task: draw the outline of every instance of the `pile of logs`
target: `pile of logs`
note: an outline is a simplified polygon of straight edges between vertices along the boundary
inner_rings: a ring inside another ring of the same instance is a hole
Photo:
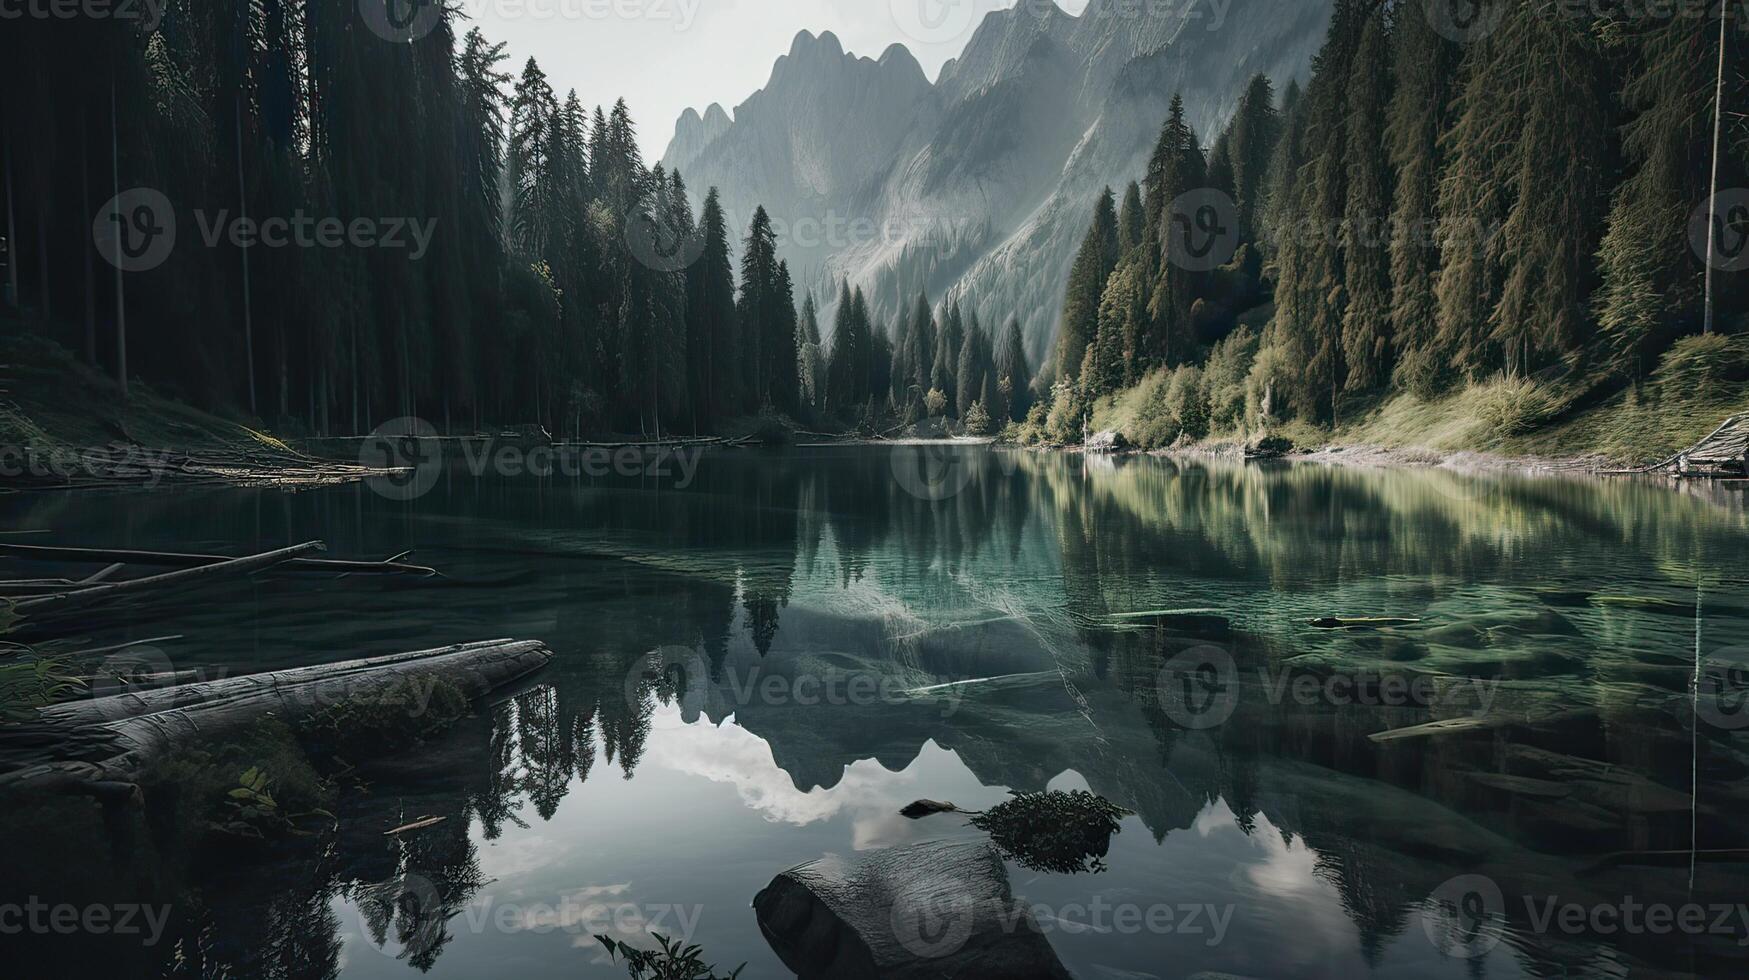
[[[321,459],[277,447],[223,447],[183,451],[158,450],[116,441],[106,446],[77,449],[24,449],[22,458],[13,462],[6,484],[6,490],[71,490],[139,487],[262,486],[301,487],[347,483],[400,471]]]

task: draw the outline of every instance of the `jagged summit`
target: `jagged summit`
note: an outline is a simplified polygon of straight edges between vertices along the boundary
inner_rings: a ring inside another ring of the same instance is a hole
[[[1025,3],[986,15],[958,57],[945,63],[933,84],[907,46],[892,44],[876,60],[847,52],[833,33],[798,32],[788,53],[777,59],[767,84],[728,114],[684,114],[662,163],[682,168],[696,197],[717,186],[730,220],[744,224],[757,204],[791,224],[811,220],[842,233],[792,238],[782,246],[800,292],[835,298],[842,277],[865,289],[880,321],[890,324],[921,290],[937,301],[957,298],[972,302],[986,325],[1020,315],[1033,363],[1038,364],[1055,328],[1070,261],[1099,191],[1140,177],[1173,93],[1183,93],[1191,123],[1205,139],[1231,114],[1249,76],[1262,71],[1284,86],[1290,77],[1304,79],[1326,29],[1333,0],[1307,0],[1286,7],[1269,0],[1232,0],[1228,5],[1142,5],[1116,0],[1093,0],[1078,17],[1053,4]],[[854,222],[866,233],[846,233]]]

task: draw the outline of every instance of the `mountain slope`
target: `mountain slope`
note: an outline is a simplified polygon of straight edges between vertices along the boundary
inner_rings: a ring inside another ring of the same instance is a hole
[[[1048,4],[1026,4],[986,16],[959,59],[949,62],[932,85],[904,47],[893,46],[877,61],[845,53],[834,35],[802,33],[775,66],[769,83],[737,108],[727,128],[689,110],[662,162],[680,168],[695,196],[716,185],[732,220],[743,227],[756,204],[765,203],[780,231],[780,243],[799,284],[830,304],[841,276],[866,289],[879,321],[891,323],[919,291],[974,307],[987,325],[1019,315],[1035,366],[1052,339],[1069,265],[1099,191],[1140,177],[1173,93],[1183,93],[1190,119],[1206,143],[1231,114],[1249,76],[1262,71],[1283,86],[1289,78],[1304,78],[1329,20],[1329,0],[1283,5],[1265,0],[1233,0],[1220,17],[1210,5],[1139,5],[1123,0],[1093,0],[1079,18]]]

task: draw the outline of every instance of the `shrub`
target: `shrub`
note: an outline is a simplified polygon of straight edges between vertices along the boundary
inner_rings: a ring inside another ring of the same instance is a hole
[[[1259,343],[1258,335],[1248,327],[1241,327],[1232,334],[1215,345],[1211,351],[1203,372],[1211,428],[1234,429],[1243,427],[1246,414],[1246,380],[1257,355]]]
[[[1666,353],[1653,373],[1653,383],[1659,398],[1681,402],[1690,400],[1713,401],[1738,393],[1749,378],[1749,338],[1711,334],[1682,338]]]
[[[1075,384],[1060,380],[1053,388],[1052,404],[1043,428],[1044,436],[1052,442],[1060,444],[1070,444],[1080,439],[1084,412],[1082,400]]]
[[[931,388],[925,397],[924,407],[929,418],[939,418],[946,412],[947,400],[945,393],[939,389]]]
[[[991,419],[980,402],[974,401],[968,411],[964,420],[965,429],[968,433],[979,436],[990,434],[992,427]]]
[[[1246,426],[1259,425],[1267,427],[1272,421],[1285,417],[1290,395],[1299,383],[1298,376],[1304,369],[1304,365],[1295,363],[1280,347],[1264,344],[1260,346],[1246,379]]]
[[[1527,432],[1549,418],[1556,409],[1555,400],[1540,386],[1527,378],[1506,376],[1502,373],[1486,384],[1472,388],[1470,396],[1477,418],[1496,436],[1509,436]]]
[[[1204,373],[1194,366],[1182,366],[1174,371],[1165,392],[1165,410],[1174,421],[1178,430],[1178,437],[1199,440],[1207,436],[1209,431],[1209,408],[1207,396],[1204,389]]]

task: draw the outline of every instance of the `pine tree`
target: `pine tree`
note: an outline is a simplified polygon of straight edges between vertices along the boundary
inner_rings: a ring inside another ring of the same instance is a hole
[[[1391,367],[1391,296],[1390,259],[1386,234],[1392,190],[1383,132],[1385,111],[1389,98],[1389,60],[1383,10],[1368,17],[1353,62],[1346,94],[1347,192],[1340,238],[1348,303],[1343,313],[1342,344],[1349,390],[1368,391],[1387,382]]]
[[[1000,376],[998,396],[1005,402],[1006,416],[1010,421],[1023,421],[1031,407],[1029,396],[1032,375],[1028,365],[1018,317],[1011,318],[1004,331],[1002,344],[996,359],[997,371]]]
[[[1181,95],[1175,93],[1150,166],[1147,185],[1150,200],[1158,203],[1153,209],[1157,254],[1146,257],[1149,263],[1137,267],[1131,289],[1140,289],[1146,315],[1134,315],[1127,297],[1101,307],[1102,313],[1108,305],[1127,331],[1122,344],[1123,378],[1131,384],[1156,365],[1170,364],[1188,355],[1192,340],[1190,312],[1204,277],[1173,257],[1174,242],[1183,244],[1189,229],[1174,226],[1192,216],[1172,214],[1172,203],[1185,193],[1207,186],[1207,166],[1196,135],[1188,124]]]
[[[1119,255],[1117,217],[1111,188],[1106,188],[1095,205],[1093,219],[1072,267],[1060,326],[1057,350],[1059,377],[1072,381],[1078,378],[1086,347],[1097,335],[1100,299]]]
[[[1120,259],[1129,255],[1142,244],[1144,237],[1144,227],[1145,219],[1139,182],[1133,180],[1127,185],[1119,212],[1118,222]]]
[[[1433,395],[1440,387],[1447,369],[1443,350],[1436,344],[1437,310],[1434,288],[1439,272],[1439,255],[1434,235],[1438,226],[1437,183],[1440,166],[1439,138],[1444,129],[1456,59],[1452,44],[1430,27],[1424,9],[1405,9],[1395,21],[1392,34],[1394,90],[1387,112],[1386,140],[1389,163],[1397,177],[1393,199],[1390,248],[1392,292],[1391,322],[1399,355],[1397,383],[1424,398]]]
[[[1636,22],[1626,42],[1632,60],[1621,98],[1633,115],[1623,128],[1622,148],[1630,173],[1616,189],[1597,259],[1601,282],[1592,302],[1598,325],[1617,369],[1636,379],[1646,372],[1647,360],[1701,318],[1700,280],[1688,260],[1686,224],[1691,207],[1710,193],[1710,127],[1713,110],[1716,35],[1711,30],[1697,31],[1682,17]],[[1732,41],[1739,64],[1745,53],[1740,32]]]
[[[1281,124],[1274,102],[1273,85],[1265,75],[1257,74],[1252,77],[1236,111],[1230,132],[1230,152],[1233,175],[1233,191],[1242,240],[1254,240],[1258,231],[1258,216],[1267,188],[1267,174],[1281,131]]]
[[[699,258],[686,269],[686,313],[688,374],[701,420],[694,425],[702,431],[713,421],[737,413],[747,400],[742,386],[743,356],[726,224],[717,189],[712,187],[707,194],[700,221],[700,234],[704,237]]]

